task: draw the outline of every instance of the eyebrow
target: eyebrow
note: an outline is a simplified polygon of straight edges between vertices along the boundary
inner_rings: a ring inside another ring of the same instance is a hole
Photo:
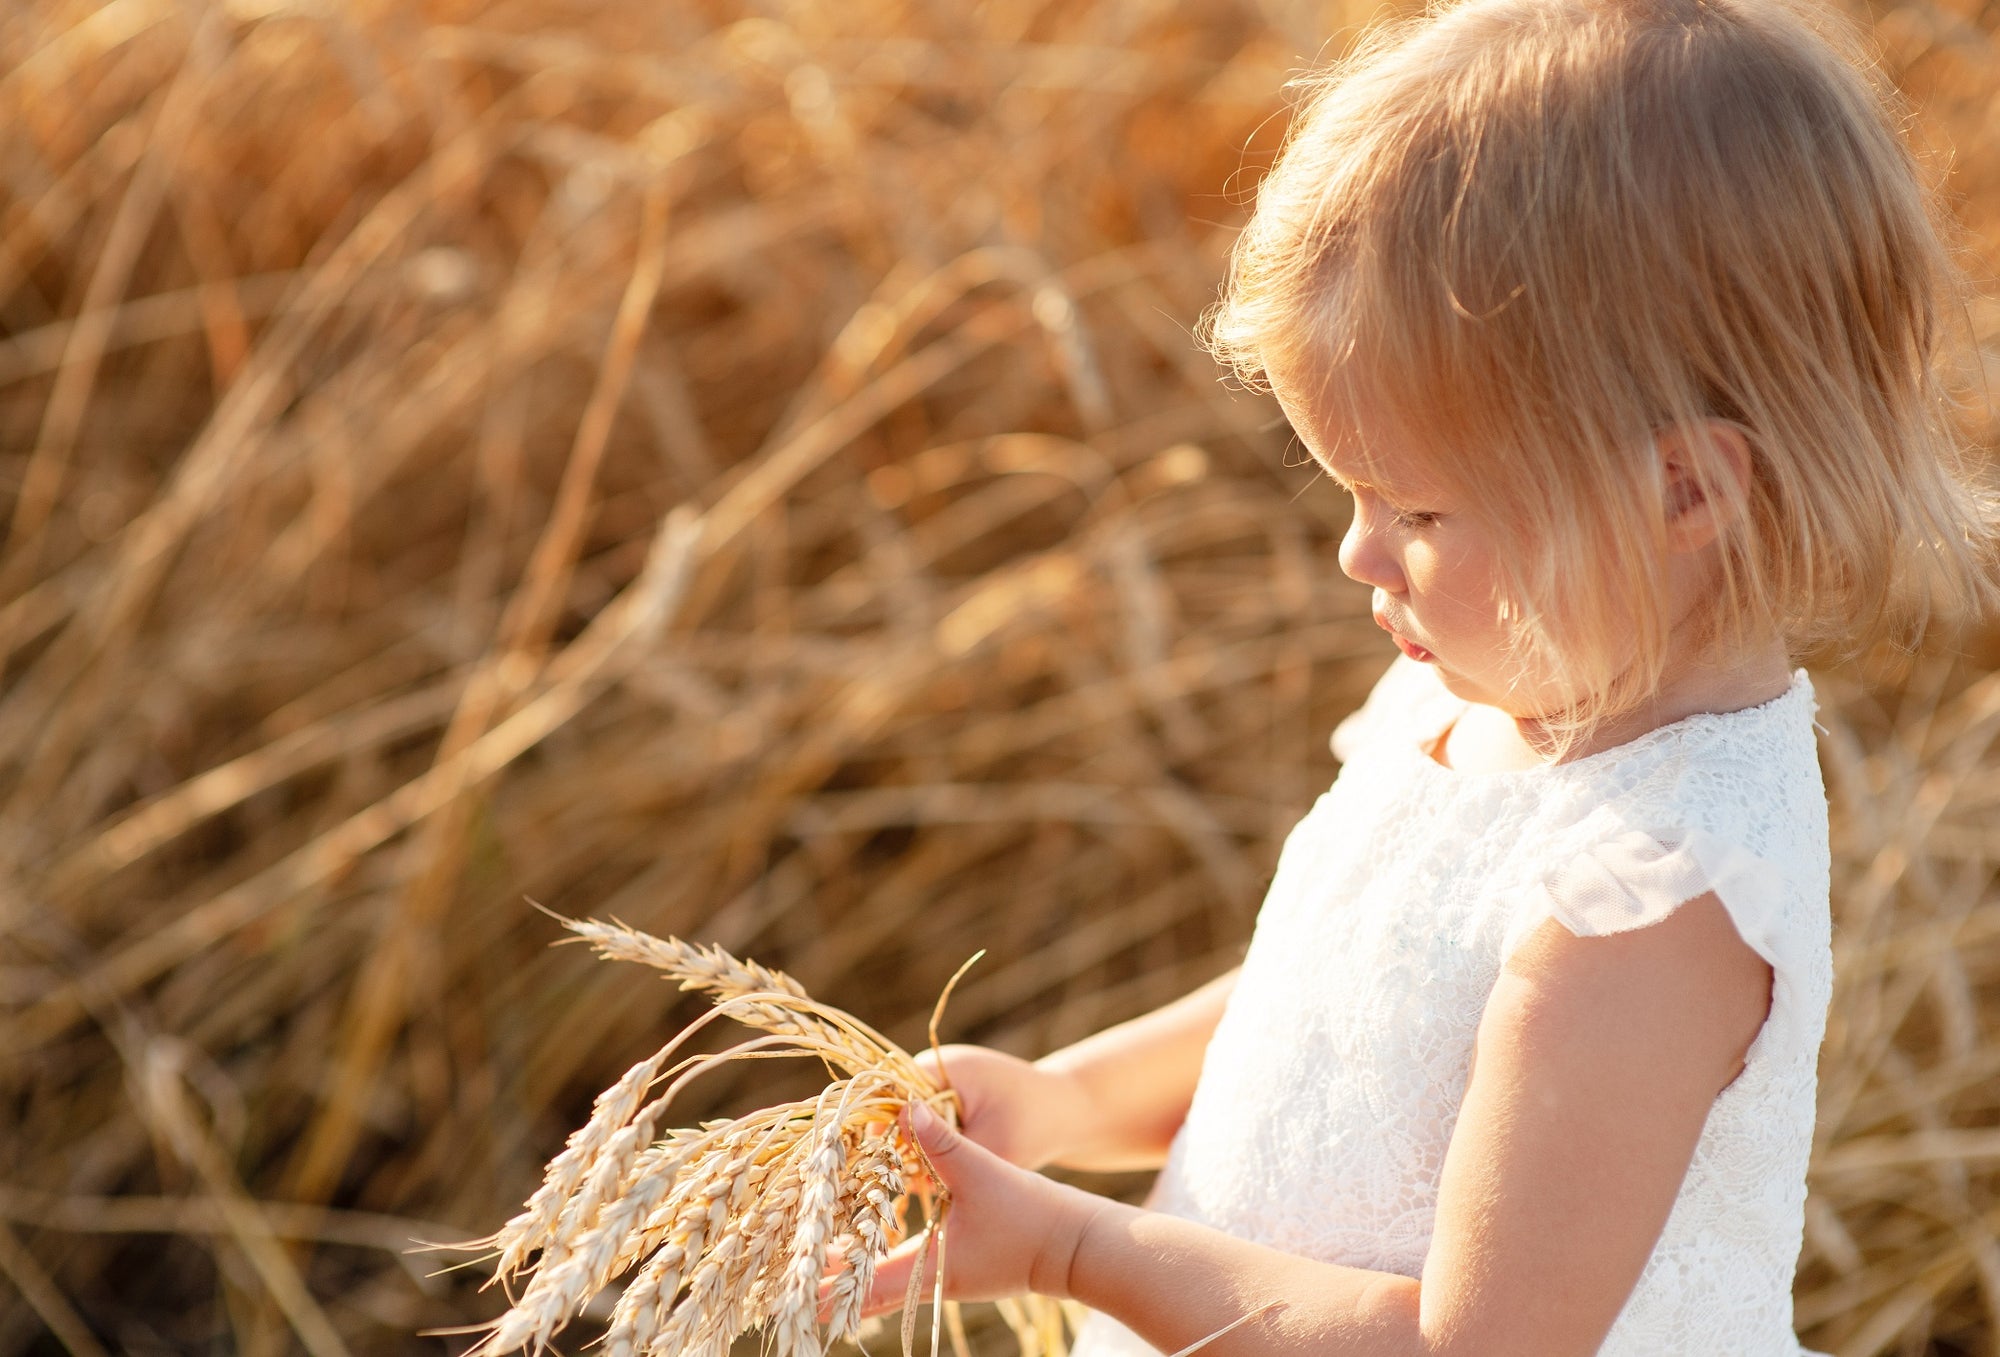
[[[1328,477],[1344,490],[1351,492],[1358,490],[1367,490],[1384,495],[1392,499],[1407,497],[1401,494],[1394,488],[1375,481],[1360,479],[1348,479],[1322,462],[1322,469]]]
[[[1426,488],[1420,493],[1413,487],[1391,485],[1382,481],[1362,478],[1349,479],[1334,468],[1329,461],[1314,450],[1313,446],[1299,431],[1296,426],[1291,426],[1293,441],[1305,449],[1323,473],[1345,491],[1366,490],[1380,494],[1394,501],[1407,504],[1435,497],[1436,488]]]

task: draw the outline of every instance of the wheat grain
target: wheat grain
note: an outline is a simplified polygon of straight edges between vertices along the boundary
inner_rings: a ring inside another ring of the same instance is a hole
[[[587,942],[604,958],[639,962],[663,970],[686,990],[704,990],[726,998],[767,991],[811,1003],[803,986],[786,974],[736,957],[721,948],[647,934],[618,922],[562,919],[563,926]]]
[[[495,1276],[504,1278],[518,1272],[529,1254],[552,1239],[560,1214],[610,1138],[628,1123],[657,1074],[668,1052],[664,1050],[632,1066],[621,1078],[594,1100],[592,1117],[569,1137],[564,1151],[548,1165],[542,1186],[530,1197],[525,1210],[505,1224],[492,1241],[499,1253]]]
[[[849,1015],[817,1003],[795,979],[780,971],[737,958],[721,948],[657,937],[616,922],[558,919],[606,959],[632,961],[661,970],[683,990],[708,993],[735,1019],[774,1034],[814,1039],[847,1056],[850,1067],[895,1065],[914,1076],[909,1057],[876,1031]]]
[[[667,1243],[678,1215],[686,1203],[690,1184],[697,1186],[703,1181],[701,1162],[709,1153],[727,1154],[754,1139],[761,1128],[755,1123],[731,1130],[731,1123],[723,1123],[721,1128],[711,1128],[651,1147],[635,1173],[659,1175],[668,1181],[661,1199],[625,1240],[612,1268],[617,1274]]]
[[[819,1282],[825,1271],[825,1251],[839,1197],[839,1185],[844,1167],[842,1124],[839,1115],[845,1104],[823,1095],[809,1154],[803,1169],[796,1224],[780,1291],[773,1307],[774,1338],[779,1357],[817,1357],[820,1347],[815,1327]]]
[[[868,1246],[857,1235],[842,1235],[835,1239],[832,1252],[841,1260],[841,1269],[834,1281],[829,1298],[827,1331],[830,1341],[852,1338],[860,1328],[862,1310],[873,1276],[873,1256]]]
[[[866,1138],[851,1159],[851,1171],[843,1187],[840,1214],[850,1232],[835,1242],[844,1267],[832,1287],[827,1328],[833,1340],[852,1338],[860,1329],[862,1308],[869,1293],[876,1259],[888,1251],[890,1239],[899,1231],[894,1205],[903,1192],[904,1177],[902,1157],[892,1136]]]

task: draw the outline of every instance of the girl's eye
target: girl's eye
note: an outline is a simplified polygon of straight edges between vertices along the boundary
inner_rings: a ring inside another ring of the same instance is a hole
[[[1394,514],[1393,520],[1397,526],[1408,529],[1428,528],[1438,522],[1439,514],[1435,512],[1423,511],[1397,510]]]

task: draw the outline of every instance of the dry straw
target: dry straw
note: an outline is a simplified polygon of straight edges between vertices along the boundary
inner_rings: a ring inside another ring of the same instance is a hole
[[[1334,527],[1330,500],[1299,504],[1268,409],[1229,397],[1187,337],[1222,257],[1212,196],[1271,107],[1291,55],[1247,0],[1184,13],[1103,4],[928,8],[486,0],[440,8],[254,0],[32,0],[0,16],[0,1095],[9,1111],[0,1192],[0,1357],[62,1340],[114,1349],[430,1352],[416,1331],[481,1319],[492,1298],[403,1254],[409,1238],[459,1238],[531,1184],[599,1090],[674,1016],[679,996],[553,965],[522,893],[770,958],[908,1042],[957,957],[990,942],[1004,959],[954,1001],[963,1032],[1016,1047],[1054,1044],[1187,990],[1229,965],[1287,816],[1326,770],[1321,730],[1362,691],[1372,629],[1359,609],[1310,587]],[[186,1050],[187,1136],[134,1096],[155,1039]],[[754,1097],[774,1063],[736,1062],[682,1094],[687,1121]]]
[[[523,893],[766,958],[911,1047],[955,959],[992,948],[952,1002],[958,1031],[1023,1053],[1044,1051],[1181,994],[1234,962],[1284,832],[1334,771],[1323,740],[1385,662],[1364,598],[1335,582],[1340,498],[1309,485],[1270,406],[1230,396],[1189,338],[1281,117],[1285,75],[1377,9],[1358,0],[995,0],[977,5],[229,0],[31,0],[0,6],[0,1174],[0,1357],[49,1350],[436,1353],[416,1331],[489,1317],[495,1298],[405,1252],[410,1238],[463,1238],[530,1191],[593,1095],[680,1020],[683,995],[549,957]],[[1969,664],[1821,682],[1835,837],[1838,979],[1798,1313],[1808,1346],[1842,1356],[1990,1350],[2000,1307],[2000,839],[1990,650]],[[1976,273],[2000,261],[2000,14],[1965,3],[1867,6],[1885,71],[1914,97],[1918,134],[1947,148]],[[782,1062],[738,1060],[683,1090],[677,1121],[776,1100]],[[983,1310],[965,1319],[975,1349],[1014,1342]],[[1990,348],[2000,315],[1982,301],[1971,320]]]

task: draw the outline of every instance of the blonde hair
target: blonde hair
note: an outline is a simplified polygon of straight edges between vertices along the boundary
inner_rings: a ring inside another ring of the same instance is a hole
[[[1581,726],[1650,695],[1667,659],[1665,498],[1656,438],[1677,430],[1697,489],[1727,506],[1713,628],[1780,636],[1791,653],[1850,654],[1877,642],[1912,647],[1932,620],[1967,618],[1993,601],[1994,515],[1960,449],[1938,373],[1946,317],[1963,303],[1933,198],[1844,41],[1774,0],[1470,0],[1379,33],[1341,66],[1314,78],[1234,254],[1224,295],[1203,325],[1208,345],[1246,381],[1310,372],[1326,396],[1379,410],[1513,542],[1507,600],[1523,651],[1590,699],[1573,716]],[[1733,424],[1751,449],[1750,483],[1740,488],[1713,430]]]

